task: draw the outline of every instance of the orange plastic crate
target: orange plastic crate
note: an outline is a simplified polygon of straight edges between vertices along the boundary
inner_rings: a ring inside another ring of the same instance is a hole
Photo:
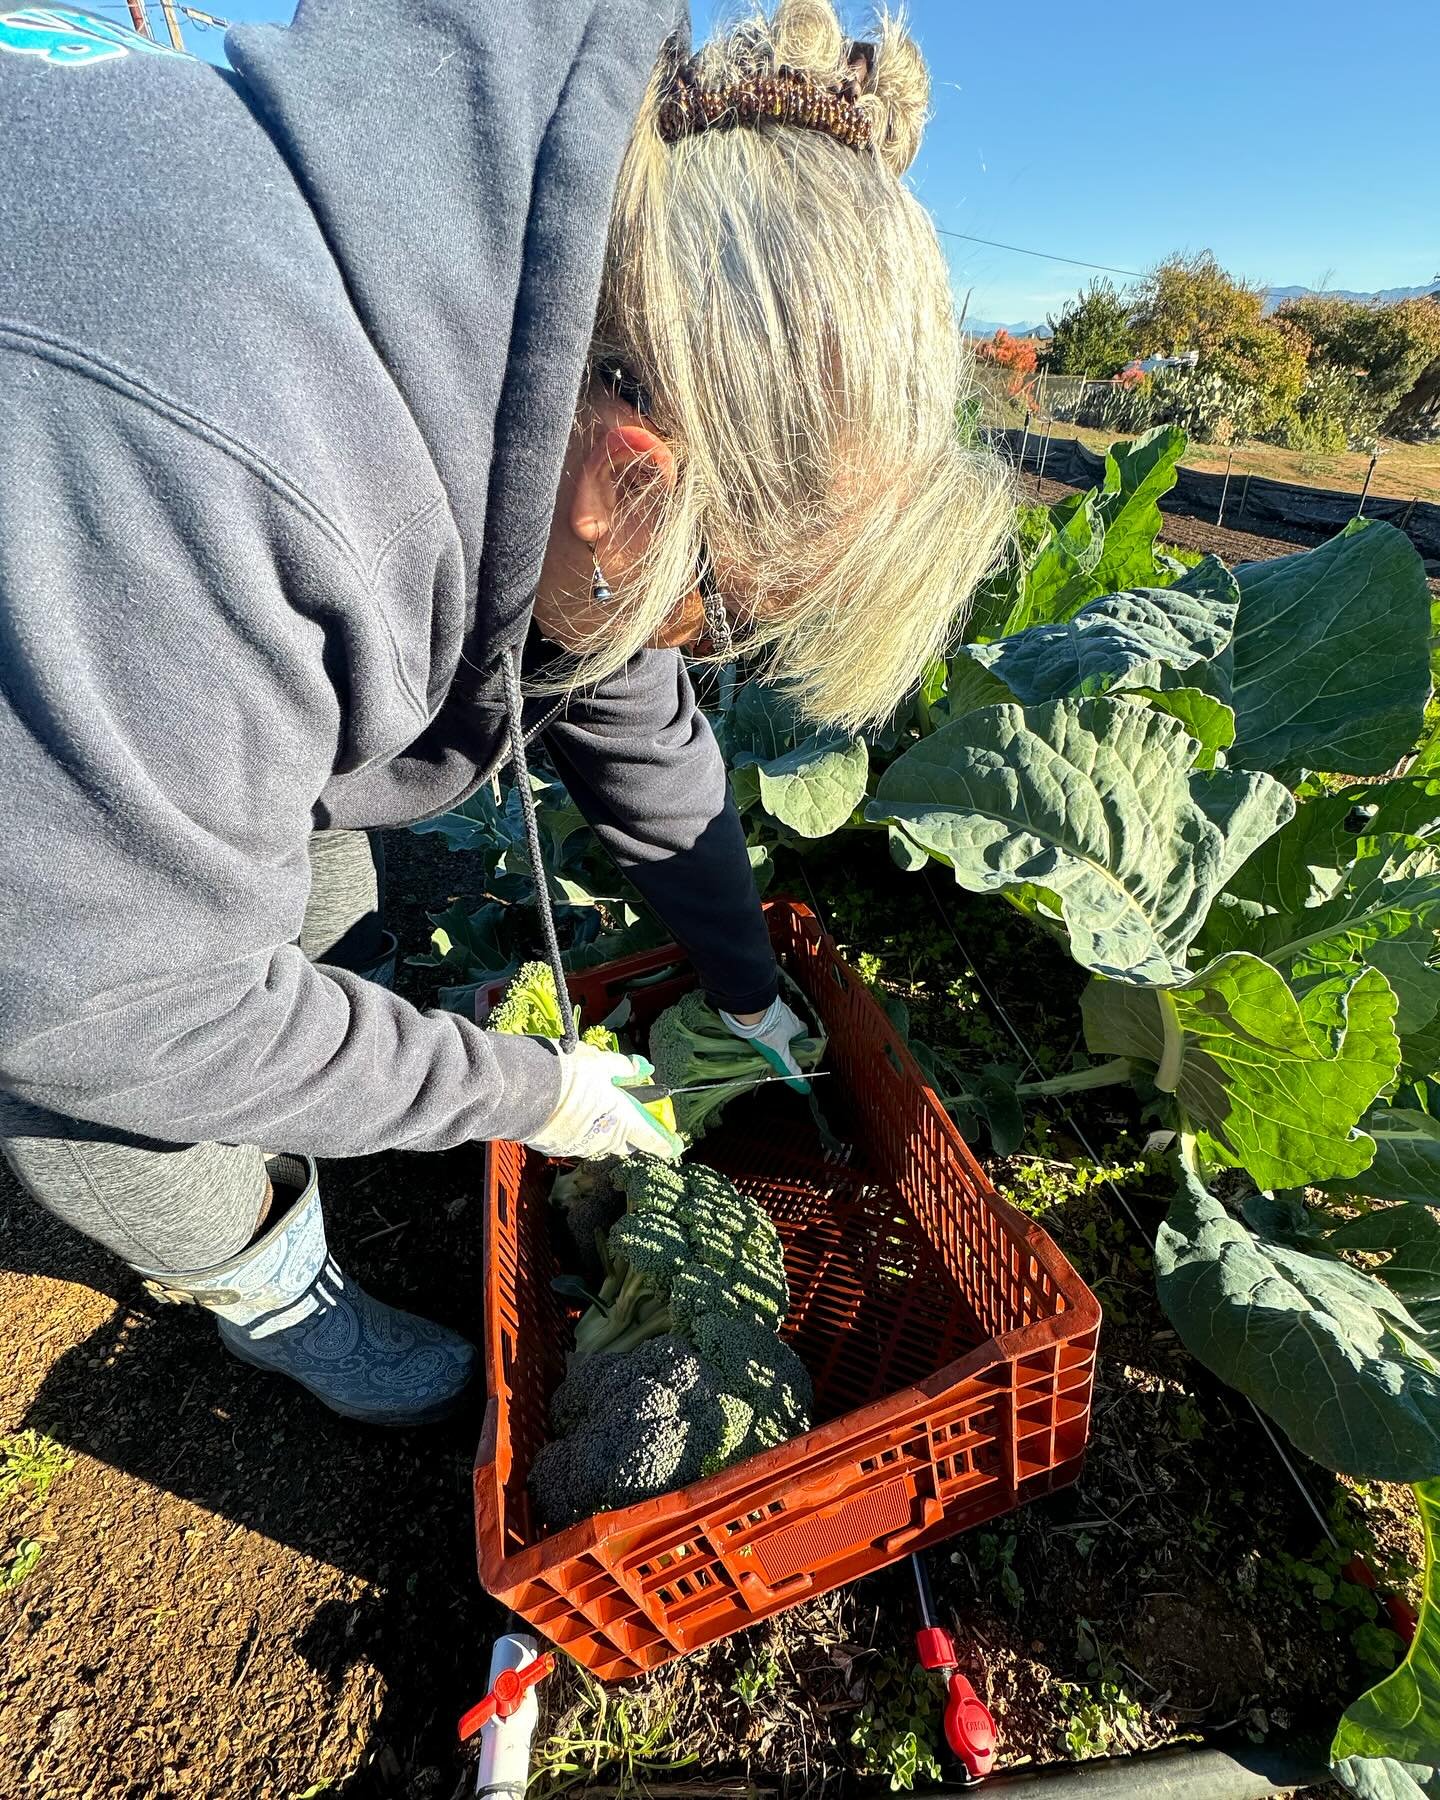
[[[547,1160],[509,1141],[487,1147],[485,1352],[489,1398],[474,1473],[479,1573],[486,1589],[604,1681],[641,1673],[1072,1481],[1079,1475],[1088,1429],[1100,1306],[1048,1236],[999,1198],[881,1010],[805,905],[778,899],[765,909],[780,962],[804,990],[829,1035],[828,1070],[815,1092],[847,1154],[826,1153],[803,1100],[775,1085],[734,1106],[696,1150],[767,1208],[783,1240],[793,1305],[784,1332],[813,1375],[817,1423],[806,1435],[669,1494],[547,1533],[536,1526],[526,1482],[531,1459],[546,1436],[547,1400],[562,1375],[575,1307],[554,1295]],[[641,1027],[695,981],[681,952],[670,946],[571,977],[572,995],[597,1022],[627,993]]]

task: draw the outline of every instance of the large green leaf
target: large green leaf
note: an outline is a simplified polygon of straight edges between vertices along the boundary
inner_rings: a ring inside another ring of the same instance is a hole
[[[1001,630],[1006,635],[1063,618],[1090,598],[1106,590],[1095,585],[1091,577],[1103,551],[1104,529],[1092,494],[1075,497],[1062,508],[1052,511],[1052,530],[1031,559]]]
[[[1039,626],[970,651],[973,661],[1000,678],[1022,704],[1031,705],[1072,695],[1100,695],[1113,689],[1160,685],[1166,670],[1182,670],[1215,657],[1230,640],[1239,595],[1233,577],[1225,576],[1197,592],[1180,585],[1167,589],[1138,589],[1109,594],[1082,608],[1069,622]]]
[[[836,733],[815,734],[784,690],[749,680],[740,687],[733,706],[718,724],[717,734],[731,764],[732,789],[742,813],[758,802],[768,814],[802,838],[825,837],[844,825],[864,797],[868,778],[869,755],[865,742]]]
[[[872,821],[899,825],[919,845],[950,865],[959,884],[973,892],[1017,892],[1036,884],[1059,897],[1074,957],[1085,967],[1128,982],[1163,983],[1184,979],[1183,956],[1227,874],[1294,808],[1290,793],[1266,776],[1192,774],[1200,748],[1175,720],[1124,700],[1063,701],[1027,709],[1002,705],[968,715],[909,748],[883,773],[867,815]]]
[[[1422,1601],[1416,1632],[1403,1663],[1345,1711],[1330,1749],[1332,1768],[1345,1787],[1362,1800],[1440,1800],[1440,1479],[1419,1483],[1414,1490],[1424,1533],[1425,1559]]]
[[[1250,565],[1238,572],[1242,597],[1233,645],[1232,701],[1238,722],[1233,759],[1241,767],[1279,771],[1298,765],[1363,775],[1391,769],[1419,737],[1428,694],[1429,595],[1421,559],[1403,532],[1389,525],[1357,521],[1328,543],[1310,552]]]
[[[1217,753],[1227,750],[1234,740],[1236,719],[1230,706],[1213,695],[1194,687],[1179,686],[1165,690],[1147,687],[1127,689],[1130,698],[1143,699],[1158,710],[1175,717],[1200,745],[1202,753],[1196,762],[1196,768],[1202,770],[1215,768]]]
[[[1402,1301],[1431,1344],[1440,1349],[1436,1333],[1440,1328],[1440,1215],[1425,1205],[1398,1204],[1371,1208],[1326,1230],[1324,1242],[1329,1249],[1364,1253],[1368,1272],[1378,1277]]]
[[[1306,1454],[1330,1469],[1362,1478],[1421,1481],[1440,1471],[1440,1365],[1424,1346],[1420,1329],[1399,1299],[1377,1278],[1336,1259],[1263,1238],[1232,1215],[1187,1171],[1166,1220],[1157,1233],[1155,1258],[1160,1301],[1186,1346],[1212,1372],[1254,1400]]]
[[[868,751],[864,742],[831,735],[809,739],[783,755],[757,764],[761,803],[773,817],[803,838],[821,838],[843,827],[865,796],[868,776]]]
[[[1440,836],[1440,778],[1408,776],[1388,781],[1355,785],[1336,793],[1303,800],[1292,820],[1251,855],[1228,885],[1229,895],[1256,902],[1266,910],[1293,912],[1330,896],[1357,853],[1362,839],[1396,834],[1427,839]]]
[[[1354,979],[1322,982],[1298,997],[1273,966],[1253,956],[1234,952],[1218,959],[1181,986],[1158,992],[1101,980],[1090,984],[1081,999],[1086,1039],[1092,1054],[1140,1059],[1155,1064],[1162,1089],[1174,1093],[1209,1160],[1246,1169],[1259,1187],[1292,1188],[1331,1177],[1357,1175],[1371,1161],[1375,1144],[1355,1127],[1397,1071],[1399,1048],[1393,1025],[1395,999],[1380,973],[1368,969]]]
[[[1382,969],[1402,1002],[1397,1024],[1402,1033],[1423,1028],[1435,1016],[1437,997],[1428,960],[1435,948],[1435,933],[1440,924],[1440,851],[1407,839],[1357,840],[1358,858],[1329,897],[1299,910],[1248,917],[1236,907],[1216,907],[1200,939],[1200,949],[1212,953],[1238,947],[1290,970],[1298,978],[1343,972],[1367,963]]]
[[[976,660],[976,647],[962,646],[949,661],[944,694],[929,707],[929,717],[935,728],[975,710],[998,704],[1014,703],[1016,697],[1003,680]]]
[[[1375,1141],[1375,1158],[1351,1180],[1330,1185],[1382,1199],[1413,1202],[1440,1207],[1440,1122],[1421,1110],[1383,1105],[1375,1107],[1363,1121],[1363,1130]]]
[[[1128,444],[1114,444],[1107,455],[1105,477],[1098,508],[1104,528],[1103,553],[1092,574],[1099,593],[1114,592],[1126,587],[1150,585],[1156,577],[1155,545],[1162,523],[1158,500],[1176,484],[1178,461],[1186,446],[1185,432],[1175,425],[1156,427]]]

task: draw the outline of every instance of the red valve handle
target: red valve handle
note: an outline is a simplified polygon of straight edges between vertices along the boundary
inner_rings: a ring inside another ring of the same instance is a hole
[[[922,1668],[944,1674],[947,1679],[947,1702],[944,1717],[944,1732],[951,1751],[963,1765],[970,1780],[978,1780],[992,1772],[996,1757],[997,1731],[995,1720],[959,1667],[953,1636],[944,1627],[926,1626],[916,1633],[917,1656]]]
[[[956,1669],[949,1676],[948,1697],[944,1718],[944,1732],[951,1750],[964,1765],[970,1777],[977,1780],[993,1771],[996,1756],[997,1732],[993,1716],[976,1694],[970,1682]]]
[[[506,1669],[499,1674],[492,1690],[463,1715],[458,1728],[459,1739],[463,1743],[480,1731],[494,1718],[508,1718],[516,1712],[530,1689],[553,1671],[554,1653],[544,1652],[522,1667]]]

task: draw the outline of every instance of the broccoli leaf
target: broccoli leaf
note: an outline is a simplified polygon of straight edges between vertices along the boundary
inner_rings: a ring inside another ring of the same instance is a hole
[[[1160,686],[1166,670],[1183,670],[1217,656],[1231,638],[1239,592],[1233,578],[1216,564],[1217,577],[1194,592],[1183,584],[1169,589],[1137,589],[1109,594],[1087,605],[1066,623],[1043,625],[970,651],[973,661],[1002,680],[1021,703],[1029,706],[1072,695],[1097,695],[1116,689]]]
[[[472,982],[501,978],[518,966],[518,960],[507,940],[508,907],[490,901],[471,911],[457,901],[443,911],[430,916],[432,953],[406,958],[411,965],[452,970],[467,975]]]
[[[865,797],[869,764],[867,747],[863,741],[832,734],[807,739],[780,757],[757,763],[760,798],[767,812],[802,838],[819,838],[841,829]]]
[[[1123,699],[1066,700],[1030,708],[1000,706],[969,714],[909,748],[882,774],[868,818],[901,827],[917,844],[950,865],[958,883],[973,892],[1018,892],[1037,885],[1059,897],[1075,960],[1122,981],[1163,984],[1184,978],[1184,953],[1203,923],[1212,899],[1241,860],[1294,811],[1294,800],[1280,784],[1263,775],[1193,772],[1201,748],[1175,720]]]
[[[1232,759],[1238,766],[1277,771],[1299,765],[1355,774],[1380,773],[1392,767],[1419,738],[1430,687],[1428,660],[1430,606],[1423,563],[1406,536],[1394,526],[1360,520],[1317,549],[1240,569],[1241,601],[1233,645],[1232,698],[1238,729]]]
[[[1272,1416],[1301,1450],[1329,1468],[1363,1478],[1418,1481],[1440,1468],[1440,1364],[1424,1346],[1421,1329],[1398,1298],[1377,1278],[1332,1257],[1261,1238],[1230,1213],[1186,1170],[1179,1191],[1157,1235],[1155,1258],[1160,1301],[1187,1348],[1216,1375],[1236,1387]]]
[[[1335,1224],[1326,1231],[1324,1242],[1329,1249],[1364,1252],[1370,1259],[1366,1268],[1400,1298],[1438,1352],[1440,1343],[1434,1335],[1440,1327],[1440,1215],[1425,1205],[1399,1204],[1377,1207]]]
[[[723,718],[718,731],[730,760],[737,805],[743,813],[757,802],[777,821],[803,838],[825,837],[844,825],[865,796],[870,756],[865,742],[832,732],[815,733],[803,719],[793,701],[781,690],[750,680],[739,690],[734,707]]]
[[[1330,1749],[1331,1766],[1343,1785],[1362,1800],[1440,1800],[1440,1479],[1417,1484],[1415,1492],[1424,1535],[1425,1563],[1421,1609],[1414,1637],[1402,1664],[1345,1711]]]
[[[1242,952],[1223,956],[1182,985],[1164,991],[1139,989],[1108,981],[1091,982],[1081,999],[1086,1041],[1093,1054],[1141,1059],[1164,1069],[1164,1082],[1194,1125],[1205,1156],[1227,1166],[1244,1168],[1261,1187],[1282,1188],[1361,1172],[1374,1156],[1374,1141],[1355,1127],[1394,1075],[1400,1054],[1393,1024],[1395,997],[1378,971],[1322,982],[1297,997],[1274,966]]]
[[[944,693],[932,706],[931,717],[937,727],[981,708],[1014,702],[1017,697],[995,671],[977,661],[982,646],[962,646],[950,660]]]
[[[1235,732],[1234,713],[1227,703],[1198,688],[1182,686],[1164,689],[1141,686],[1126,690],[1129,697],[1145,700],[1154,708],[1177,719],[1201,747],[1202,754],[1196,758],[1196,770],[1214,769],[1219,752],[1225,751],[1233,743]]]
[[[1186,433],[1176,425],[1161,425],[1128,443],[1115,443],[1107,453],[1105,475],[1099,503],[1104,529],[1103,553],[1092,574],[1098,593],[1152,583],[1156,572],[1154,545],[1162,527],[1159,499],[1175,485],[1179,460],[1186,447]]]
[[[1372,1162],[1348,1181],[1326,1184],[1377,1198],[1440,1206],[1440,1122],[1419,1110],[1381,1104],[1364,1118],[1363,1128],[1376,1144]]]
[[[1281,965],[1300,959],[1315,968],[1354,966],[1376,945],[1416,936],[1431,940],[1440,921],[1440,851],[1405,840],[1366,840],[1355,841],[1360,854],[1327,897],[1294,911],[1269,913],[1247,921],[1235,910],[1217,909],[1215,917],[1226,947],[1241,947]],[[1211,943],[1216,933],[1201,933],[1201,947]]]
[[[993,620],[1001,637],[1062,618],[1103,589],[1095,587],[1090,579],[1104,548],[1104,528],[1093,491],[1052,509],[1050,531],[1026,565],[1007,614]],[[977,636],[985,620],[977,605]]]

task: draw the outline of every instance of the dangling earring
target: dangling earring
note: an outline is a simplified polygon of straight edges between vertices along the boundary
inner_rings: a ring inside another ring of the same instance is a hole
[[[718,594],[712,589],[708,591],[702,589],[702,604],[707,634],[713,655],[728,660],[733,658],[735,650],[728,614]]]
[[[603,606],[610,604],[613,599],[613,593],[599,565],[597,549],[592,544],[592,560],[593,568],[591,592],[593,603]]]

